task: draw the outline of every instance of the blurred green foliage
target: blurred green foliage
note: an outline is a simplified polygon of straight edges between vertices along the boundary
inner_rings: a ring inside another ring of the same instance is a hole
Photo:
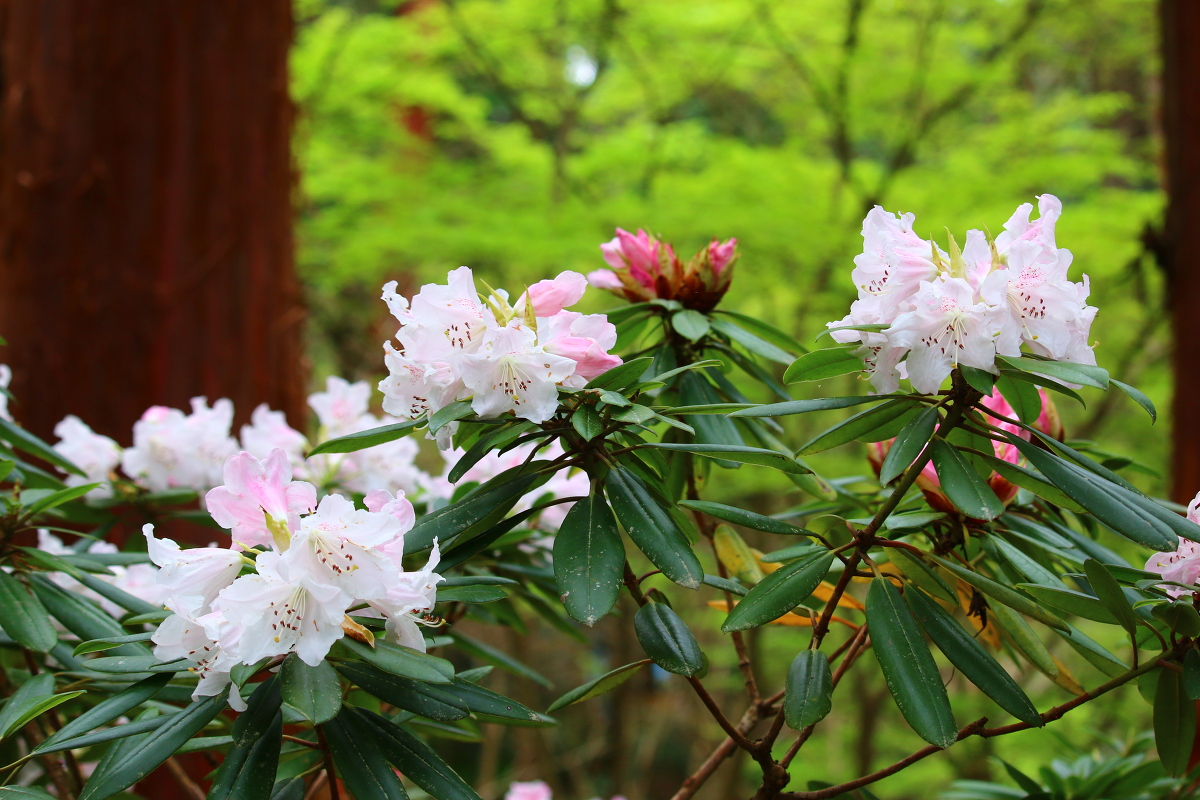
[[[412,288],[464,263],[493,285],[520,286],[570,268],[584,272],[602,266],[597,247],[617,227],[651,229],[687,255],[712,238],[738,237],[743,256],[726,307],[766,319],[808,343],[828,320],[842,317],[853,293],[849,278],[863,214],[873,204],[917,214],[917,232],[946,241],[946,231],[986,226],[995,234],[1017,205],[1049,191],[1065,202],[1058,243],[1076,254],[1072,277],[1091,275],[1098,360],[1116,377],[1144,388],[1164,412],[1157,428],[1116,392],[1085,409],[1062,405],[1071,436],[1098,439],[1108,449],[1134,456],[1151,471],[1129,477],[1160,493],[1169,437],[1168,335],[1153,252],[1163,203],[1156,122],[1158,68],[1154,0],[672,0],[633,4],[625,0],[298,0],[293,92],[298,105],[297,156],[301,175],[299,260],[310,295],[312,352],[319,372],[366,378],[381,372],[379,344],[393,332],[377,290],[388,279]],[[863,700],[860,719],[835,720],[826,762],[797,766],[798,778],[839,780],[911,750],[910,734],[891,737],[896,721]],[[880,786],[880,797],[930,797],[930,781],[990,777],[979,749],[932,760]],[[1092,725],[1146,725],[1148,708],[1129,691],[1110,705],[1061,722],[1060,732],[1086,740]],[[795,501],[756,474],[722,473],[711,494],[739,495],[777,512]],[[680,748],[668,738],[629,754],[621,769],[682,761],[682,775],[706,754],[706,746]],[[1003,745],[1005,758],[1034,772],[1051,753],[1023,733]],[[866,462],[843,453],[816,464],[829,475],[865,474]],[[850,379],[798,387],[797,397],[851,392]],[[757,646],[783,648],[785,665],[795,642],[775,630]],[[1064,691],[1033,678],[1039,702],[1063,702]],[[593,291],[583,305],[598,311],[618,303]],[[798,446],[813,432],[796,426],[786,440]],[[517,761],[533,759],[531,745],[517,745]],[[855,687],[868,699],[883,686]],[[1083,666],[1085,685],[1097,675]]]

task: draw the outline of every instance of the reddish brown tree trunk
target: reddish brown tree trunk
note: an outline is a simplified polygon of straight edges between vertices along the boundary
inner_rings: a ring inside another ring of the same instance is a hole
[[[1200,344],[1200,249],[1195,242],[1200,233],[1200,3],[1195,0],[1160,0],[1163,56],[1163,123],[1166,140],[1166,158],[1169,201],[1165,235],[1165,253],[1169,276],[1168,298],[1172,306],[1174,334],[1173,467],[1173,497],[1179,502],[1188,502],[1200,488],[1200,358],[1196,347]]]
[[[131,424],[152,403],[184,407],[193,395],[232,398],[241,420],[261,401],[285,410],[297,427],[304,421],[305,362],[302,347],[303,312],[293,262],[290,138],[293,109],[288,96],[287,58],[292,36],[291,0],[0,0],[3,107],[0,119],[0,333],[9,341],[0,358],[13,367],[16,419],[45,437],[66,413],[76,413],[100,431],[129,444]]]

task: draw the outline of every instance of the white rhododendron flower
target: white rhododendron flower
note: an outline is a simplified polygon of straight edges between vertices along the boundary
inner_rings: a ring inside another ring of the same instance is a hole
[[[238,443],[230,434],[233,416],[233,404],[227,399],[219,399],[210,409],[205,398],[199,397],[191,399],[192,413],[186,416],[182,411],[161,406],[152,406],[133,427],[134,446],[126,450],[122,457],[122,468],[126,474],[152,491],[185,488],[202,492],[221,483],[223,466],[226,459],[238,450]]]
[[[184,659],[191,663],[187,670],[199,678],[198,684],[193,693],[193,699],[217,695],[227,687],[231,688],[227,700],[234,710],[243,711],[247,708],[236,684],[231,683],[230,671],[235,661],[214,639],[209,630],[219,622],[213,614],[199,615],[201,606],[196,597],[168,599],[166,606],[173,613],[157,629],[150,640],[155,644],[154,655],[162,662]]]
[[[584,315],[563,309],[579,301],[588,286],[584,276],[568,271],[533,285],[513,302],[504,290],[493,290],[485,298],[479,294],[471,269],[462,266],[448,274],[447,284],[427,284],[409,302],[397,294],[395,281],[384,285],[383,298],[401,325],[396,337],[402,348],[385,343],[385,362],[390,374],[378,386],[385,396],[384,412],[409,419],[433,413],[455,401],[470,399],[474,413],[487,419],[509,413],[536,423],[547,421],[558,407],[558,387],[579,388],[594,377],[622,362],[607,351],[616,344],[616,328],[602,315]],[[446,450],[455,427],[453,423],[440,429],[437,442]]]
[[[209,547],[182,549],[174,540],[155,538],[153,524],[146,524],[142,530],[147,542],[147,551],[151,559],[159,568],[157,579],[159,585],[176,598],[195,598],[202,613],[207,611],[218,594],[236,579],[245,561],[241,554],[229,548]]]
[[[1037,356],[1089,365],[1096,363],[1088,337],[1097,310],[1086,303],[1090,289],[1087,276],[1078,284],[1068,279],[1072,253],[1056,246],[1055,225],[1061,213],[1061,203],[1050,194],[1039,197],[1039,217],[1031,222],[1032,204],[1020,205],[993,242],[981,230],[968,230],[962,250],[951,236],[948,251],[913,233],[913,214],[893,215],[876,206],[863,222],[864,252],[856,257],[852,276],[859,294],[846,317],[828,324],[837,343],[862,343],[857,350],[876,392],[895,392],[901,378],[908,377],[917,391],[934,394],[956,366],[963,365],[997,373],[996,356],[1020,356],[1023,346]],[[873,325],[868,331],[851,329]]]
[[[12,379],[12,372],[10,367],[6,364],[0,364],[0,418],[10,422],[14,421],[12,416],[8,407],[9,401],[9,396],[7,392]]]
[[[286,541],[299,521],[299,514],[311,512],[316,505],[316,488],[310,483],[292,480],[293,468],[283,450],[275,449],[263,462],[244,451],[229,458],[224,467],[224,484],[209,491],[206,496],[207,507],[214,520],[223,527],[231,529],[235,541],[249,545],[267,544],[273,539]]]
[[[240,437],[242,449],[260,459],[264,459],[275,449],[282,449],[294,465],[302,464],[304,451],[308,448],[308,440],[303,434],[289,426],[285,414],[281,411],[273,411],[264,403],[255,408],[251,417],[251,424],[242,426]]]
[[[150,564],[132,564],[128,565],[112,565],[108,567],[110,574],[97,573],[94,577],[152,605],[161,605],[168,595],[157,583],[158,568]],[[66,546],[60,538],[40,528],[37,533],[37,548],[52,555],[72,555],[80,553],[95,555],[110,555],[120,552],[116,545],[105,541],[91,541],[83,552]],[[67,590],[86,597],[100,605],[106,612],[117,618],[127,615],[126,610],[64,573],[52,572],[47,575],[58,585]]]
[[[106,498],[113,495],[109,477],[121,461],[122,449],[113,439],[96,433],[75,415],[68,415],[54,427],[54,433],[61,440],[53,447],[57,453],[80,468],[87,477],[67,473],[64,482],[70,487],[94,483],[102,483],[86,495],[91,498]]]

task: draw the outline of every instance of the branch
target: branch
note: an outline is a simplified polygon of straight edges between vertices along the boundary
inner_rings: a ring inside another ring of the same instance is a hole
[[[780,800],[823,800],[836,797],[888,777],[943,749],[930,744],[889,766],[870,774],[839,785],[809,792],[790,792],[779,794]],[[1059,719],[1068,712],[1160,666],[1161,658],[1151,660],[1139,668],[1130,670],[1098,687],[1049,710],[1040,715],[1042,725]],[[1022,722],[997,728],[986,728],[987,718],[983,717],[969,724],[958,731],[955,742],[977,735],[987,739],[1036,727],[1028,723]],[[1181,643],[1162,657],[1176,657],[1186,648]]]

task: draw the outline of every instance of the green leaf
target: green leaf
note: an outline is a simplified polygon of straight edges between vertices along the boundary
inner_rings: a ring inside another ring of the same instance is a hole
[[[482,604],[494,602],[506,599],[509,595],[504,589],[498,586],[461,586],[438,589],[436,596],[437,602],[460,602]]]
[[[1146,411],[1151,418],[1153,422],[1157,422],[1157,411],[1152,401],[1142,392],[1135,387],[1117,380],[1110,378],[1109,383],[1118,387]]]
[[[824,451],[860,439],[868,440],[872,433],[885,426],[912,410],[912,401],[906,398],[897,398],[857,414],[819,434],[800,449],[796,455],[802,456]]]
[[[736,321],[740,327],[790,353],[804,353],[807,349],[786,333],[754,317],[723,309],[718,309],[713,313]]]
[[[639,670],[646,665],[652,663],[652,659],[645,659],[622,666],[571,690],[554,701],[547,710],[548,714],[568,706],[585,701],[614,689],[630,679]]]
[[[748,589],[743,586],[735,580],[707,574],[703,578],[703,584],[742,597],[748,594]]]
[[[591,441],[603,431],[603,423],[595,407],[586,404],[581,406],[572,414],[571,421],[573,427],[585,441]]]
[[[896,588],[883,578],[874,578],[869,590],[866,605],[866,616],[873,643],[872,649],[879,662],[889,690],[905,719],[917,734],[932,745],[945,749],[957,740],[957,728],[942,680],[924,637]]]
[[[1001,369],[1001,378],[1008,378],[1018,382],[1030,384],[1034,386],[1045,388],[1076,400],[1082,406],[1086,407],[1086,403],[1078,393],[1059,382],[1036,374],[1009,369]]]
[[[386,672],[421,681],[436,683],[450,683],[455,673],[453,665],[447,660],[404,646],[377,639],[374,647],[345,636],[341,641],[344,646],[356,655]]]
[[[119,752],[119,757],[103,761],[92,774],[79,796],[79,800],[104,800],[136,783],[158,767],[183,744],[213,720],[226,705],[227,692],[223,691],[217,695],[194,702],[182,711],[171,715],[159,726],[139,741],[126,740],[137,744]]]
[[[1110,610],[1096,597],[1063,587],[1052,587],[1035,584],[1023,583],[1018,586],[1046,605],[1064,612],[1102,623],[1116,625],[1120,623]]]
[[[1083,565],[1093,591],[1105,607],[1123,628],[1132,636],[1136,634],[1139,619],[1116,579],[1102,563],[1094,559],[1087,559]]]
[[[19,579],[8,573],[0,571],[0,626],[8,636],[22,646],[37,652],[46,653],[59,641],[50,618],[41,602]]]
[[[671,323],[675,331],[685,338],[693,342],[698,341],[706,335],[710,328],[710,321],[703,313],[690,309],[685,309],[672,314]]]
[[[1000,604],[989,604],[988,618],[1000,631],[1004,632],[1020,652],[1037,668],[1052,678],[1057,678],[1058,668],[1045,645],[1022,616],[1007,606]]]
[[[794,358],[792,354],[730,320],[719,317],[711,317],[711,323],[712,327],[753,354],[778,363],[788,365],[792,364]]]
[[[322,726],[335,765],[347,789],[356,800],[408,800],[408,796],[396,772],[388,765],[378,744],[379,738],[373,726],[367,726],[353,710],[348,708],[339,715]]]
[[[368,693],[394,706],[431,719],[447,722],[459,720],[469,716],[469,708],[460,698],[442,689],[437,685],[391,675],[368,664],[353,662],[341,662],[336,667],[338,672]]]
[[[101,484],[96,482],[67,488],[52,493],[40,499],[22,510],[23,517],[33,518],[42,513],[65,503],[83,496]]]
[[[1068,632],[1054,631],[1093,666],[1110,678],[1116,677],[1128,669],[1126,664],[1093,640],[1074,627],[1069,627]]]
[[[1002,374],[996,381],[996,385],[1002,396],[1013,409],[1020,421],[1030,425],[1034,425],[1042,412],[1042,400],[1038,389],[1033,385],[1026,382],[1013,379],[1010,374]]]
[[[635,633],[644,651],[661,668],[669,672],[690,677],[700,672],[705,667],[703,655],[694,636],[680,617],[666,603],[650,602],[638,609],[634,619]]]
[[[1164,770],[1174,778],[1186,775],[1196,731],[1197,717],[1195,702],[1188,698],[1184,688],[1184,676],[1172,670],[1162,668],[1157,671],[1158,677],[1153,706],[1153,725],[1156,747]]]
[[[436,687],[437,691],[446,693],[460,700],[474,714],[482,721],[508,725],[532,727],[543,727],[557,724],[555,720],[537,712],[512,699],[457,677],[451,687]]]
[[[880,403],[886,400],[896,399],[889,396],[864,396],[821,398],[806,400],[798,400],[762,405],[758,405],[731,412],[729,417],[773,417],[793,415],[818,411],[843,408],[870,403]]]
[[[772,467],[787,473],[799,474],[812,472],[794,460],[791,456],[771,450],[746,446],[696,443],[667,443],[655,442],[648,446],[669,450],[686,452],[714,459]]]
[[[156,606],[141,599],[91,574],[83,573],[76,579],[85,586],[126,611],[137,614],[154,613],[162,610],[162,606]]]
[[[1061,361],[1045,361],[1023,357],[996,356],[997,361],[1014,369],[1043,375],[1067,383],[1085,385],[1104,390],[1108,388],[1109,379],[1107,371],[1099,367]]]
[[[472,414],[472,401],[468,399],[453,402],[435,412],[429,420],[429,433],[433,434],[452,422],[459,420]]]
[[[1014,485],[1027,490],[1051,503],[1078,513],[1087,513],[1085,509],[1056,487],[1028,468],[986,454],[980,457],[996,472]]]
[[[798,654],[791,663],[786,677],[783,710],[787,725],[794,730],[801,730],[820,721],[832,710],[832,678],[827,655],[822,651],[808,649]]]
[[[945,611],[917,588],[905,592],[905,600],[921,626],[950,662],[970,681],[1006,711],[1018,719],[1036,727],[1041,727],[1043,723],[1037,709],[1019,686],[993,657]]]
[[[351,709],[376,736],[376,742],[385,759],[414,783],[438,800],[480,800],[479,795],[427,744],[384,717],[362,709]]]
[[[702,415],[688,415],[685,421],[694,428],[696,441],[711,444],[744,445],[745,443],[734,421],[726,417]],[[680,401],[686,406],[709,405],[723,402],[725,399],[704,376],[709,373],[707,369],[704,373],[689,372],[682,375],[679,384]],[[719,371],[712,373],[720,378]]]
[[[86,474],[71,462],[63,457],[46,442],[6,419],[0,417],[0,439],[9,442],[15,449],[25,452],[75,475],[87,478]]]
[[[967,583],[986,595],[1011,608],[1044,624],[1062,631],[1070,630],[1068,625],[1058,617],[1042,608],[1036,603],[1024,595],[985,576],[945,559],[932,556],[939,564]]]
[[[932,437],[938,423],[938,408],[930,407],[922,412],[902,429],[887,452],[881,467],[879,479],[881,484],[886,485],[902,473],[918,457]]]
[[[679,528],[668,511],[651,493],[643,482],[624,467],[615,467],[606,475],[605,487],[616,516],[636,545],[667,578],[686,588],[698,588],[704,572],[684,533]]]
[[[833,554],[823,550],[809,558],[799,560],[778,569],[768,575],[747,594],[730,612],[722,626],[722,631],[727,633],[756,627],[777,619],[793,609],[810,596],[824,578],[834,558]]]
[[[36,787],[10,786],[0,787],[0,800],[55,800],[55,796],[50,794],[44,790]]]
[[[1200,635],[1200,615],[1194,607],[1185,601],[1152,606],[1151,612],[1154,617],[1162,621],[1177,635],[1194,638]]]
[[[707,501],[685,500],[678,503],[681,508],[698,511],[719,519],[756,530],[785,535],[811,536],[812,533],[783,521],[732,506]]]
[[[862,359],[855,351],[860,347],[857,343],[848,347],[836,347],[811,351],[792,362],[785,372],[783,378],[784,384],[824,380],[851,373],[860,372],[864,369]]]
[[[172,673],[184,671],[192,667],[192,663],[183,658],[175,659],[169,662],[163,662],[153,655],[137,655],[94,658],[84,662],[86,667],[92,671],[113,674],[129,674],[149,672],[163,672]]]
[[[602,493],[594,490],[587,499],[576,502],[568,512],[554,540],[553,547],[553,564],[559,594],[565,608],[572,618],[590,626],[607,614],[615,604],[621,588],[625,552],[615,518]]]
[[[537,461],[529,465],[530,472],[522,472],[522,466],[502,473],[478,488],[466,497],[450,505],[422,516],[405,536],[405,554],[411,554],[431,547],[434,539],[438,539],[444,547],[449,539],[462,533],[477,524],[494,517],[499,521],[531,487],[538,477],[532,471]]]
[[[986,482],[955,447],[942,439],[936,439],[931,443],[932,459],[939,478],[942,490],[959,511],[974,519],[991,520],[1003,513],[1005,507]]]
[[[513,674],[527,679],[547,688],[551,688],[553,684],[548,678],[501,650],[485,643],[474,639],[451,627],[449,635],[460,650],[481,660],[499,667]]]
[[[30,575],[30,581],[37,597],[49,613],[70,631],[83,640],[92,640],[126,635],[127,631],[115,620],[96,605],[76,593],[66,591],[42,575]],[[119,655],[143,656],[149,654],[149,649],[139,643],[121,645],[115,652]]]
[[[635,384],[640,378],[652,365],[653,359],[648,357],[644,357],[625,362],[597,376],[589,381],[584,389],[604,389],[619,391]]]
[[[63,727],[45,740],[34,752],[52,752],[63,749],[70,749],[70,745],[64,748],[59,745],[127,714],[159,693],[170,681],[174,676],[169,673],[160,673],[137,682],[67,722]]]
[[[248,800],[252,798],[269,798],[274,784],[282,741],[281,695],[277,676],[272,676],[259,684],[247,702],[247,709],[237,717],[232,729],[232,744],[218,769],[208,794],[208,800]]]
[[[959,602],[953,589],[944,582],[942,578],[921,559],[902,548],[893,547],[886,550],[893,565],[900,569],[909,581],[929,594],[939,598],[957,607]]]
[[[984,370],[964,365],[959,365],[958,370],[970,386],[986,397],[991,396],[993,392],[996,376]]]
[[[336,716],[342,704],[341,687],[335,670],[326,660],[314,667],[305,663],[294,652],[285,658],[279,674],[283,702],[297,711],[314,725],[325,723]]]
[[[97,730],[93,732],[58,741],[53,746],[44,746],[39,752],[46,753],[85,748],[108,742],[141,736],[160,727],[176,714],[160,715],[158,708],[151,708],[135,721]]]
[[[355,452],[399,439],[425,422],[424,417],[387,425],[331,439],[319,444],[308,453],[308,457],[322,454]]]
[[[1183,669],[1183,686],[1187,697],[1192,700],[1200,700],[1200,652],[1193,648],[1188,650],[1185,655]]]
[[[0,738],[6,738],[15,730],[21,727],[40,712],[36,711],[52,695],[54,688],[54,676],[48,673],[42,673],[31,677],[16,690],[0,710]]]

